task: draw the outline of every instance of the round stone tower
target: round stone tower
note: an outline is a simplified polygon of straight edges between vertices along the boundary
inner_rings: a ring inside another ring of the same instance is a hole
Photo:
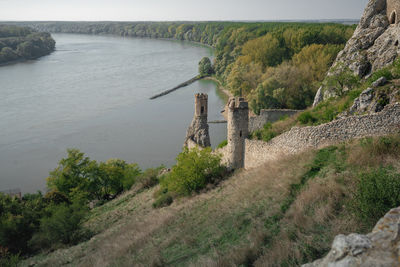
[[[207,147],[211,146],[209,133],[208,116],[208,95],[200,93],[195,95],[195,112],[194,117],[191,124],[188,129],[185,140],[184,145],[190,149],[198,146],[203,147]]]
[[[390,24],[397,24],[399,23],[400,7],[400,1],[398,0],[387,0],[387,16]]]
[[[228,143],[227,147],[229,155],[228,161],[230,166],[229,167],[233,169],[244,168],[245,146],[245,140],[248,136],[249,112],[248,103],[242,98],[231,98],[228,103],[228,120],[227,133]]]

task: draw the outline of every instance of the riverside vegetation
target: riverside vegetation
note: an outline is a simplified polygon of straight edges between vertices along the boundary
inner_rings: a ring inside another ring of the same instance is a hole
[[[48,54],[54,50],[55,46],[55,41],[51,38],[50,34],[42,32],[37,32],[27,27],[21,27],[9,25],[0,25],[0,64],[21,60],[35,59]]]

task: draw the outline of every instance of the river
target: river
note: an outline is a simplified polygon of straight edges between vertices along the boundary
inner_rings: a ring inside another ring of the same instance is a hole
[[[149,100],[150,96],[171,88],[191,78],[197,74],[198,63],[203,56],[212,56],[212,49],[191,43],[164,40],[144,39],[102,36],[64,34],[52,34],[57,43],[55,52],[37,60],[13,64],[0,67],[0,191],[15,188],[21,188],[23,193],[45,190],[45,179],[61,158],[65,157],[67,148],[78,148],[92,159],[103,161],[112,158],[121,158],[128,162],[136,162],[143,169],[163,164],[167,166],[174,164],[176,155],[181,151],[186,131],[193,117],[194,109],[194,94],[198,92],[207,93],[209,97],[209,120],[220,120],[224,103],[212,81],[198,81],[187,87],[155,100]],[[211,143],[214,147],[226,138],[226,124],[210,124]]]

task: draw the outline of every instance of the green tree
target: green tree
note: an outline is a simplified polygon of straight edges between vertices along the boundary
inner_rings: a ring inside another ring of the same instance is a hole
[[[199,72],[200,76],[205,77],[210,75],[214,73],[211,61],[208,57],[203,57],[199,63]]]

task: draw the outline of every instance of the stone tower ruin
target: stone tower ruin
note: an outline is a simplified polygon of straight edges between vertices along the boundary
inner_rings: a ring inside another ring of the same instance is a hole
[[[387,16],[390,24],[397,24],[399,23],[400,7],[400,1],[398,0],[387,0]]]
[[[248,130],[249,120],[249,112],[248,103],[242,98],[230,98],[228,104],[228,117],[227,136],[228,144],[227,146],[229,167],[233,169],[244,168],[245,146],[245,140],[248,136],[249,132]]]
[[[195,94],[195,112],[194,117],[190,126],[187,131],[186,137],[184,145],[190,149],[196,146],[207,147],[211,146],[209,133],[208,116],[208,94]]]

